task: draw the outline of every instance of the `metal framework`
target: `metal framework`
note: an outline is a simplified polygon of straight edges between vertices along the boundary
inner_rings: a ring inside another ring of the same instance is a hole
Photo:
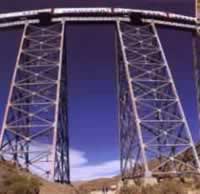
[[[163,26],[172,27],[191,30],[195,29],[199,24],[197,18],[178,14],[160,11],[143,10],[135,9],[115,8],[102,7],[98,8],[62,8],[46,9],[34,10],[18,12],[6,13],[0,14],[0,28],[6,28],[20,26],[24,25],[27,21],[32,24],[36,23],[40,23],[41,15],[43,14],[50,15],[52,21],[60,21],[64,20],[70,22],[70,21],[81,22],[96,22],[94,21],[103,22],[107,22],[119,20],[124,21],[130,21],[134,17],[140,18],[144,23],[149,23],[153,22],[156,24]]]
[[[1,147],[1,153],[5,159],[11,159],[17,164],[50,179],[61,182],[69,182],[69,156],[68,149],[67,116],[66,67],[64,55],[64,36],[65,24],[60,22],[45,26],[29,24],[25,25],[17,60],[12,81],[7,105],[0,139]]]
[[[119,59],[120,106],[120,120],[121,158],[121,170],[123,178],[160,176],[173,175],[181,175],[189,173],[200,173],[200,163],[190,131],[175,86],[165,55],[154,24],[143,24],[139,25],[122,22],[117,22],[120,46]],[[187,149],[192,149],[193,157],[194,160],[184,160],[181,156]]]
[[[63,183],[70,183],[69,156],[69,145],[67,111],[67,70],[65,46],[65,23],[79,22],[113,23],[118,33],[118,80],[120,133],[121,173],[123,179],[139,177],[166,176],[177,176],[189,173],[200,173],[200,162],[182,106],[157,32],[156,26],[162,26],[195,32],[199,27],[199,21],[195,18],[166,12],[116,8],[58,8],[54,9],[48,9],[0,14],[0,29],[6,29],[24,26],[24,30],[14,72],[0,136],[0,151],[3,158],[14,161],[18,165],[49,179]],[[199,69],[199,55],[196,51],[195,69]],[[199,90],[200,71],[197,71],[196,76],[197,90]],[[200,45],[196,42],[196,47]]]

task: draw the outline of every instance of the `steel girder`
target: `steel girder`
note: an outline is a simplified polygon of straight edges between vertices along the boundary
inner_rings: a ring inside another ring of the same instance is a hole
[[[142,24],[138,25],[131,23],[117,21],[117,27],[119,42],[118,54],[119,68],[119,92],[120,124],[121,170],[123,180],[127,178],[141,177],[183,175],[189,173],[200,173],[200,163],[187,121],[184,114],[183,110],[172,76],[170,69],[168,64],[154,23],[150,24]],[[183,153],[188,149],[193,150],[190,155],[190,159],[185,156],[183,158]]]
[[[147,10],[133,9],[117,8],[103,7],[99,7],[91,8],[88,7],[84,8],[52,8],[33,10],[29,10],[17,12],[3,13],[0,14],[0,29],[2,28],[6,29],[24,25],[27,21],[33,24],[40,23],[41,14],[50,15],[52,22],[63,20],[61,21],[92,22],[107,22],[119,20],[124,21],[130,20],[133,16],[135,19],[139,17],[143,22],[148,23],[154,22],[159,25],[169,27],[173,27],[185,30],[193,30],[199,27],[199,24],[197,18],[168,12]]]
[[[53,23],[48,26],[35,25],[27,23],[24,28],[20,47],[13,76],[7,104],[0,138],[1,154],[4,158],[14,161],[19,166],[24,167],[33,172],[51,180],[69,184],[69,151],[68,132],[67,109],[67,81],[64,43],[65,22],[59,22]]]

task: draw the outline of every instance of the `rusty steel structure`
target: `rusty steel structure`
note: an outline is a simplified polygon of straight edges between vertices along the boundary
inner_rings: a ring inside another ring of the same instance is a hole
[[[197,41],[196,33],[200,27],[197,18],[177,14],[155,11],[115,8],[57,8],[0,14],[0,30],[18,27],[23,27],[23,33],[11,84],[0,137],[0,153],[3,159],[14,161],[18,165],[46,178],[63,183],[70,183],[69,145],[67,104],[68,100],[67,81],[67,65],[66,61],[67,55],[65,43],[65,28],[72,23],[109,23],[116,26],[117,38],[117,55],[118,59],[117,70],[117,77],[119,112],[120,150],[121,170],[122,179],[130,179],[139,177],[172,176],[183,176],[191,173],[200,174],[200,161],[184,111],[180,101],[171,71],[157,31],[157,27],[163,27],[174,28],[178,30],[185,30],[193,32]],[[195,52],[195,70],[200,67],[198,48]],[[186,159],[181,155],[191,149],[190,159]],[[199,87],[200,74],[196,73],[197,92]],[[194,41],[196,49],[200,44]]]

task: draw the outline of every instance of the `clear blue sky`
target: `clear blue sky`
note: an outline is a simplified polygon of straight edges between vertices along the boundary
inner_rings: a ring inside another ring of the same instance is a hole
[[[69,71],[69,121],[70,147],[85,154],[83,158],[86,160],[85,165],[89,166],[102,164],[103,162],[107,162],[119,159],[118,135],[117,116],[117,101],[115,61],[114,38],[114,26],[100,25],[82,26],[84,25],[69,25],[66,30],[67,42],[67,59]],[[194,137],[196,142],[199,136],[197,116],[192,65],[192,37],[191,33],[172,30],[159,30],[161,39],[174,77],[175,77],[177,88],[179,93]],[[190,0],[100,0],[53,0],[36,0],[32,1],[24,0],[1,0],[0,5],[0,13],[7,12],[52,7],[95,7],[100,6],[134,8],[161,10],[188,15],[194,15],[194,1]],[[16,58],[17,50],[19,43],[21,31],[19,30],[0,31],[0,101],[0,125],[1,127],[6,100],[8,94],[9,84],[12,74]]]

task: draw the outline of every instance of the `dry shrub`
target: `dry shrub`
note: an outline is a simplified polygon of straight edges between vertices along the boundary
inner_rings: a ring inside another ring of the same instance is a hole
[[[83,186],[79,186],[77,193],[78,194],[90,194],[90,193],[89,189],[88,189]]]
[[[39,194],[40,189],[40,185],[41,185],[39,181],[35,178],[28,176],[24,176],[16,174],[12,174],[11,176],[7,176],[4,180],[3,183],[3,187],[1,187],[1,189],[0,194]]]
[[[200,188],[200,177],[199,176],[195,176],[194,179],[194,188],[199,190]]]
[[[158,185],[160,192],[160,194],[162,193],[163,194],[184,194],[188,193],[186,192],[187,190],[185,186],[181,182],[172,180],[167,180],[169,181],[164,181]]]
[[[159,186],[158,188],[156,184],[155,186],[150,186],[142,187],[141,190],[141,194],[161,194]],[[164,194],[163,192],[162,194]]]
[[[130,186],[132,187],[125,186],[120,190],[120,194],[187,194],[186,189],[182,183],[177,181],[169,180],[168,181],[164,181],[160,183],[153,186],[148,186],[144,187],[140,186]]]
[[[141,194],[139,187],[135,186],[130,186],[132,187],[128,186],[125,186],[121,188],[120,193],[121,194]]]

